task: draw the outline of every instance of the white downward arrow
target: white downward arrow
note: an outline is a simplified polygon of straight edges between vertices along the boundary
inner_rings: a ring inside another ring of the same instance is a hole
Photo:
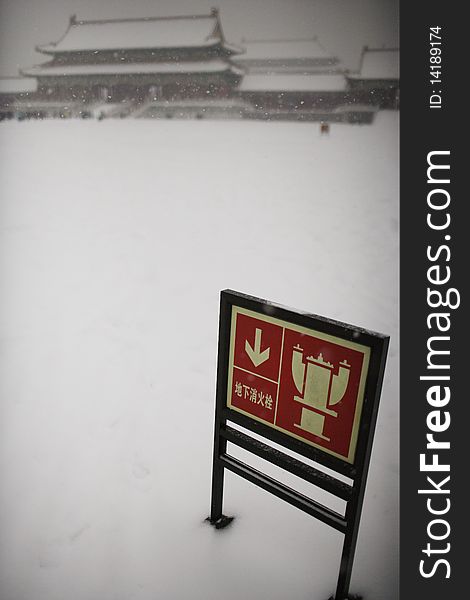
[[[255,337],[254,350],[246,339],[245,344],[245,349],[250,359],[256,367],[264,362],[269,359],[270,352],[270,348],[266,348],[262,353],[261,350],[261,341],[262,331],[263,330],[256,328],[255,333]]]

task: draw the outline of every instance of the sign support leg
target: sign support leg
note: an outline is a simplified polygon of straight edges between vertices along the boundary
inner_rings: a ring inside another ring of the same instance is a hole
[[[222,516],[223,495],[224,479],[224,468],[219,459],[220,454],[224,452],[224,449],[220,447],[224,441],[220,437],[217,432],[214,447],[213,465],[212,474],[211,508],[210,519],[212,524],[216,523]]]
[[[220,424],[216,420],[215,431],[214,450],[213,459],[212,480],[211,503],[211,512],[208,521],[217,529],[221,529],[227,526],[234,518],[223,515],[223,499],[224,479],[225,469],[219,457],[226,453],[226,449],[227,441],[220,436]]]
[[[211,510],[210,515],[207,520],[217,529],[221,529],[227,526],[234,518],[223,515],[223,501],[224,473],[225,469],[220,457],[226,454],[227,444],[227,440],[219,434],[221,429],[226,427],[226,419],[222,414],[226,400],[228,349],[230,330],[231,309],[225,301],[223,292],[221,295],[219,325],[219,341],[217,375],[216,407],[215,412],[213,456],[211,502]]]
[[[361,472],[356,480],[352,496],[348,503],[345,516],[348,523],[344,539],[338,581],[334,600],[360,600],[361,596],[349,595],[349,589],[353,566],[355,552],[360,520],[361,510],[364,496],[366,479],[364,472]]]
[[[352,572],[357,535],[357,527],[352,527],[346,532],[343,545],[343,549],[341,559],[339,576],[334,600],[348,600],[354,598],[358,600],[361,597],[349,595],[349,589]]]

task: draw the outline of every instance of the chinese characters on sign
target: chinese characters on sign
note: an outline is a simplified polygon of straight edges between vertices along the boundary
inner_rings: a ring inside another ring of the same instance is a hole
[[[227,399],[227,406],[348,462],[353,464],[364,396],[365,383],[369,361],[370,349],[365,346],[233,305],[232,310]]]
[[[272,410],[273,404],[273,400],[271,394],[265,395],[262,391],[258,392],[256,388],[251,388],[247,385],[243,384],[236,380],[235,385],[235,393],[240,397],[249,398],[251,402],[255,403],[267,408],[267,409]]]

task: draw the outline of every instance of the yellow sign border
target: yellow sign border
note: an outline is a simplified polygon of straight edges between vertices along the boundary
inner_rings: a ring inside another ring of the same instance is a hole
[[[348,463],[353,464],[356,450],[360,422],[363,404],[366,379],[369,366],[371,348],[367,346],[324,333],[317,330],[305,327],[264,314],[246,309],[238,306],[232,305],[227,386],[227,407],[245,415],[268,426],[318,449]],[[316,443],[306,439],[252,414],[231,404],[234,361],[234,353],[236,330],[236,318],[240,314],[296,331],[303,334],[312,335],[322,340],[333,343],[360,352],[364,356],[361,372],[351,438],[347,457],[337,453]]]

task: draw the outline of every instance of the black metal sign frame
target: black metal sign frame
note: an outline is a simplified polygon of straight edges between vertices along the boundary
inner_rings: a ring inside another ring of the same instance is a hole
[[[233,519],[223,515],[224,470],[229,470],[334,528],[344,534],[344,540],[335,600],[345,600],[348,596],[355,549],[377,416],[389,340],[388,336],[315,315],[297,311],[260,299],[230,290],[221,291],[220,309],[215,421],[210,522],[217,528],[222,528]],[[370,354],[356,449],[353,463],[351,464],[232,409],[227,406],[227,394],[232,306],[238,307],[332,336],[369,347]],[[347,505],[344,516],[246,464],[227,453],[227,442],[231,442],[346,501]],[[351,479],[353,484],[346,483],[247,435],[239,430],[228,425],[227,420]]]

